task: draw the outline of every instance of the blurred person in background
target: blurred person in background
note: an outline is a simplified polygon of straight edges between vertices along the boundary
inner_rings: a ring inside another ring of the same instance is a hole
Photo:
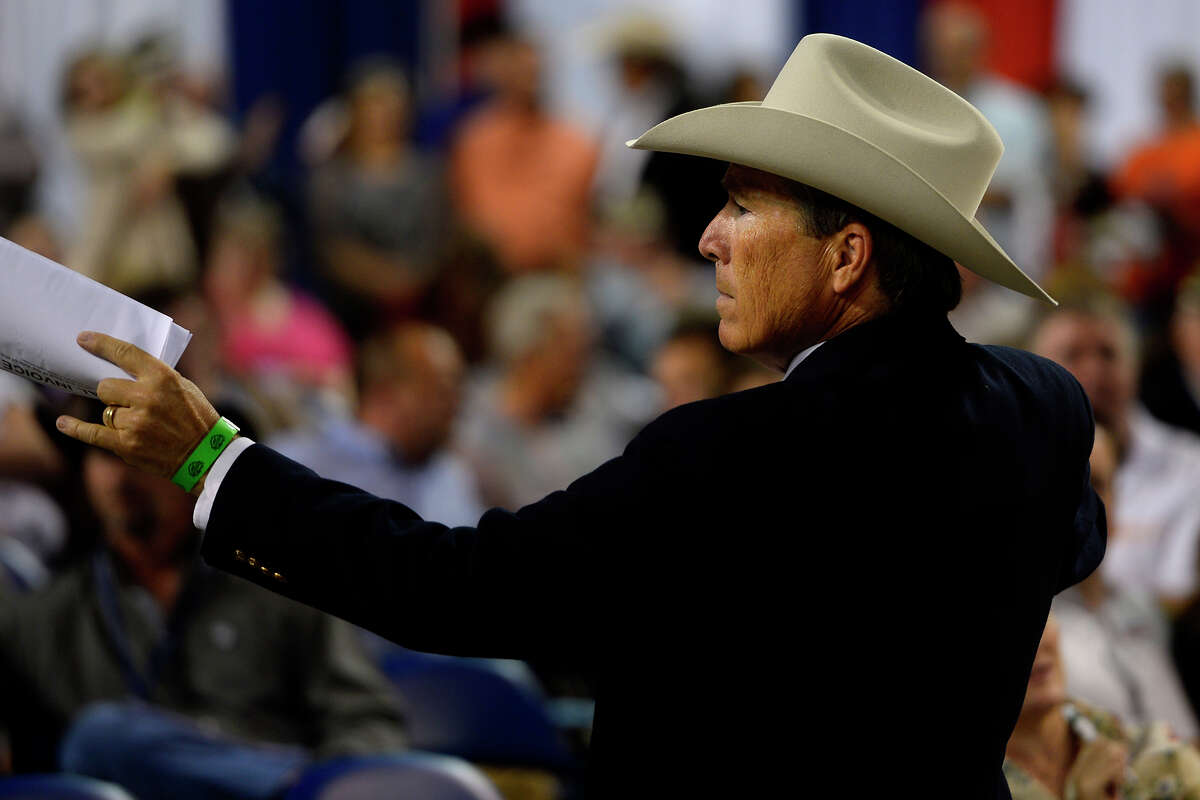
[[[400,706],[390,685],[367,658],[351,625],[203,566],[195,556],[200,537],[191,522],[192,500],[166,480],[140,473],[116,458],[93,450],[84,456],[83,479],[103,532],[103,547],[63,573],[39,593],[0,598],[0,724],[9,728],[17,771],[50,771],[58,751],[62,769],[120,783],[141,798],[276,798],[314,758],[391,751],[405,747]]]
[[[486,3],[473,7],[459,6],[458,46],[455,63],[449,73],[441,76],[450,90],[448,96],[432,98],[432,104],[424,106],[415,127],[415,138],[419,145],[440,152],[448,147],[463,118],[469,115],[492,96],[498,82],[493,72],[497,63],[493,53],[495,48],[503,48],[511,35],[503,10],[499,5]]]
[[[931,5],[922,20],[920,33],[925,69],[935,79],[973,104],[996,127],[1005,148],[976,215],[997,241],[1035,281],[1046,274],[1049,267],[1053,206],[1049,183],[1051,148],[1050,127],[1039,96],[986,70],[990,33],[983,15],[971,6],[951,0]],[[964,300],[950,316],[955,327],[970,341],[1012,344],[1022,337],[1035,309],[1025,298],[1000,290],[964,271]]]
[[[4,234],[5,238],[37,254],[59,263],[64,260],[57,236],[47,220],[34,214],[27,214],[16,218]]]
[[[328,415],[319,426],[304,432],[287,433],[267,440],[268,445],[326,477],[359,486],[379,496],[402,502],[424,517],[435,518],[452,526],[474,524],[484,510],[468,465],[448,448],[458,414],[465,367],[456,342],[444,331],[427,323],[410,322],[366,340],[358,353],[358,390],[356,418]]]
[[[134,293],[152,285],[184,285],[196,278],[196,242],[173,184],[176,174],[217,171],[232,154],[232,141],[224,127],[206,125],[197,130],[187,117],[167,113],[162,97],[137,81],[126,59],[107,51],[90,51],[75,58],[66,69],[62,86],[64,115],[71,144],[88,178],[83,229],[66,257],[69,267],[125,293]]]
[[[549,114],[541,98],[541,56],[536,46],[528,40],[510,37],[492,47],[490,57],[495,59],[492,69],[497,84],[494,96],[463,122],[452,148],[450,166],[452,199],[466,227],[493,248],[501,265],[510,273],[577,267],[588,243],[593,179],[598,159],[597,147],[583,132]]]
[[[66,465],[58,448],[39,423],[36,412],[43,399],[36,386],[24,378],[0,371],[0,583],[21,591],[42,586],[50,576],[50,562],[63,549],[68,533],[68,521],[57,501],[45,489],[63,475]],[[27,215],[18,218],[3,233],[10,241],[48,258],[58,260],[60,256],[56,238],[46,222],[37,216]]]
[[[32,383],[13,374],[0,371],[0,585],[24,592],[44,585],[49,578],[51,561],[63,547],[67,538],[67,519],[59,505],[44,487],[63,473],[65,463],[57,448],[38,421],[34,410],[40,396]]]
[[[1195,82],[1190,66],[1169,64],[1159,72],[1157,90],[1162,128],[1159,137],[1136,148],[1112,174],[1111,187],[1117,199],[1139,201],[1153,208],[1161,225],[1164,246],[1160,256],[1126,277],[1122,288],[1125,295],[1148,312],[1155,323],[1165,322],[1176,286],[1200,257],[1200,121],[1196,113]]]
[[[1177,293],[1168,326],[1168,346],[1156,356],[1148,358],[1140,383],[1140,397],[1146,408],[1158,419],[1172,426],[1200,435],[1200,271],[1194,273],[1182,282]]]
[[[690,316],[710,315],[717,294],[710,275],[697,267],[695,258],[685,259],[676,253],[665,233],[665,209],[655,192],[643,190],[628,200],[605,207],[598,220],[594,242],[585,273],[585,282],[589,300],[594,310],[601,346],[635,369],[645,372],[657,350],[680,320]]]
[[[459,442],[474,468],[487,504],[515,508],[537,500],[560,486],[563,476],[577,473],[618,453],[633,431],[654,413],[657,403],[647,382],[596,358],[592,315],[579,281],[567,276],[547,274],[514,279],[493,300],[486,317],[493,366],[480,372],[471,383]]]
[[[729,391],[734,356],[721,346],[716,324],[697,321],[678,326],[655,355],[650,372],[662,392],[664,411],[688,403],[719,396]]]
[[[1129,725],[1105,709],[1095,708],[1076,700],[1068,690],[1070,665],[1061,654],[1059,624],[1051,613],[1039,645],[1018,721],[1005,749],[1004,772],[1013,800],[1107,800],[1114,797],[1129,800],[1188,800],[1200,794],[1200,755],[1189,745],[1173,741],[1162,724],[1141,728]]]
[[[1095,166],[1086,148],[1086,131],[1089,96],[1083,87],[1068,80],[1060,80],[1050,87],[1045,95],[1052,140],[1053,163],[1050,184],[1055,207],[1055,222],[1050,266],[1055,269],[1066,263],[1086,265],[1092,260],[1092,241],[1096,234],[1095,229],[1102,214],[1112,205],[1106,175]]]
[[[21,215],[29,211],[34,187],[38,174],[39,158],[27,134],[23,123],[17,112],[0,104],[0,231],[5,230]]]
[[[627,148],[625,142],[637,136],[670,113],[679,104],[685,81],[682,69],[674,52],[675,44],[670,31],[664,22],[651,14],[635,11],[616,23],[607,35],[617,90],[614,105],[604,114],[598,134],[601,150],[595,182],[597,201],[602,211],[612,205],[628,202],[638,193],[646,166],[652,154]],[[696,237],[692,237],[687,255],[693,254]]]
[[[1168,623],[1152,597],[1108,586],[1099,570],[1076,586],[1066,589],[1053,600],[1052,608],[1058,623],[1061,655],[1066,667],[1067,689],[1071,697],[1113,713],[1126,724],[1144,726],[1163,721],[1181,740],[1194,741],[1200,733],[1200,727],[1171,658]],[[1090,481],[1111,516],[1118,513],[1113,488],[1118,462],[1115,442],[1104,426],[1097,426],[1092,455]]]
[[[694,259],[697,243],[712,216],[712,209],[720,207],[723,197],[719,187],[723,168],[720,161],[700,161],[681,154],[655,151],[644,162],[645,166],[641,176],[641,191],[651,191],[661,202],[665,213],[663,233],[679,258]],[[659,82],[666,90],[668,116],[675,116],[709,104],[711,99],[695,91],[681,65],[675,61],[663,62],[664,69],[660,68]],[[728,95],[718,99],[723,103],[739,100],[762,100],[762,95],[750,98]],[[732,91],[739,88],[732,83],[728,88]]]
[[[412,101],[409,83],[403,72],[392,62],[376,58],[356,66],[345,99],[345,131],[331,158],[314,169],[309,190],[310,213],[315,226],[316,245],[331,304],[351,334],[360,339],[382,325],[412,315],[435,276],[449,224],[445,179],[441,162],[414,147],[410,137]]]
[[[352,344],[335,318],[315,299],[289,286],[281,278],[282,222],[275,208],[248,195],[230,200],[219,216],[204,282],[205,295],[220,327],[222,360],[228,371],[247,384],[270,409],[275,418],[294,424],[326,408],[344,409],[352,394]]]
[[[128,58],[135,80],[161,109],[162,122],[177,150],[176,158],[184,157],[189,162],[173,174],[173,189],[184,209],[197,250],[198,262],[204,264],[221,197],[234,179],[253,167],[254,149],[265,143],[254,139],[260,136],[262,113],[260,106],[252,107],[244,117],[245,134],[240,137],[220,111],[222,102],[222,82],[216,76],[188,72],[183,67],[180,41],[170,32],[153,30],[138,38],[130,48]]]
[[[1150,595],[1178,611],[1197,589],[1197,543],[1200,538],[1200,438],[1158,421],[1137,403],[1138,337],[1126,309],[1114,298],[1099,294],[1087,294],[1067,299],[1042,319],[1031,335],[1030,349],[1065,366],[1080,382],[1090,399],[1097,423],[1109,429],[1115,442],[1119,463],[1114,483],[1116,512],[1111,515],[1108,547],[1101,568],[1106,579],[1119,589]]]

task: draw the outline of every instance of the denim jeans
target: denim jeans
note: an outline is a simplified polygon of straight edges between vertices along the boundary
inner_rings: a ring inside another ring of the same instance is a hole
[[[60,746],[60,767],[66,772],[81,774],[119,784],[141,800],[226,798],[244,800],[265,800],[280,796],[312,761],[310,754],[301,747],[240,741],[208,731],[189,718],[137,702],[103,702],[88,707],[74,719]]]

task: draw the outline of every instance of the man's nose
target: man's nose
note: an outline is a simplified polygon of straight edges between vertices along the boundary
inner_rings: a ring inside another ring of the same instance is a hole
[[[724,208],[713,217],[699,240],[698,248],[702,256],[707,260],[717,263],[728,261],[728,230],[729,220]]]

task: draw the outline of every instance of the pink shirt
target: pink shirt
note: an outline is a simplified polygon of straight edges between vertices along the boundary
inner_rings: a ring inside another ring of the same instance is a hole
[[[348,338],[334,318],[316,301],[296,291],[290,291],[290,306],[285,316],[275,324],[265,324],[248,315],[239,315],[225,321],[224,355],[229,369],[238,374],[285,372],[307,382],[321,383],[339,373],[348,372],[351,364],[351,348]]]

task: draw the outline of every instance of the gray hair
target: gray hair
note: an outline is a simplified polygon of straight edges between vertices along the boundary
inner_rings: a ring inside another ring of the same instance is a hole
[[[577,281],[567,276],[555,274],[542,274],[517,278],[506,284],[491,302],[486,312],[485,323],[489,349],[494,357],[503,363],[510,364],[531,352],[544,343],[553,332],[552,323],[564,317],[589,317],[590,311],[585,294]]]

